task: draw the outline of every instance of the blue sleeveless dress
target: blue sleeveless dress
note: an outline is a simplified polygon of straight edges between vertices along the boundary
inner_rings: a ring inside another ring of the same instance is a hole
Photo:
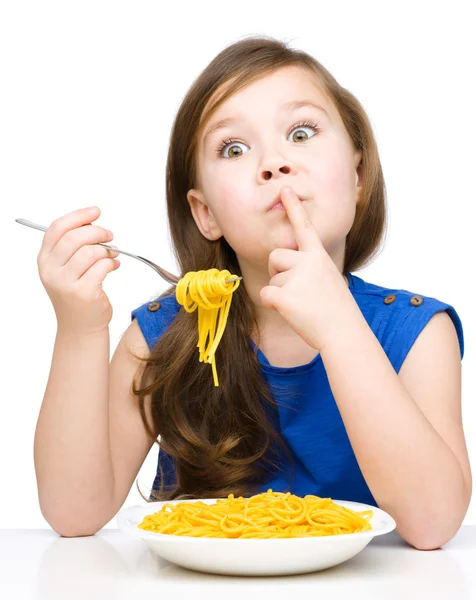
[[[289,472],[277,471],[271,479],[264,481],[261,490],[288,491],[299,496],[309,494],[341,500],[349,500],[377,506],[359,467],[330,387],[320,353],[308,364],[291,367],[272,366],[259,348],[258,357],[263,376],[269,384],[277,404],[279,417],[278,430],[286,440],[292,452],[295,464],[294,474],[290,487]],[[349,288],[365,319],[379,341],[397,374],[413,343],[433,315],[445,310],[452,319],[459,339],[461,359],[464,353],[464,341],[461,320],[452,306],[434,298],[400,289],[391,289],[368,283],[361,278],[348,272]],[[151,350],[181,308],[173,294],[159,300],[145,303],[131,312],[131,320],[136,319]],[[174,466],[170,456],[160,449],[158,462],[162,467],[166,487],[174,484]],[[152,489],[159,490],[160,482],[159,464]],[[256,344],[250,339],[253,349]]]

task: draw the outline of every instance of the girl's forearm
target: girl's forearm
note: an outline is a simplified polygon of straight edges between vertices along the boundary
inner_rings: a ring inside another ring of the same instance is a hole
[[[108,393],[109,379],[109,329],[96,334],[82,335],[58,330],[56,337],[50,373],[35,432],[34,449],[34,458],[40,505],[42,513],[52,528],[62,535],[70,536],[85,535],[93,532],[109,520],[114,490],[114,480],[109,439]]]
[[[460,527],[468,506],[466,485],[461,467],[454,453],[432,426],[405,389],[384,351],[356,305],[347,314],[331,344],[321,349],[322,358],[333,393],[361,471],[379,507],[393,516],[397,523],[397,532],[411,544],[422,549],[437,548],[451,539]]]

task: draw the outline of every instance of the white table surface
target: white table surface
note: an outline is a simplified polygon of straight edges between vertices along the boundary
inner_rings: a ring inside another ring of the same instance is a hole
[[[0,598],[7,600],[96,600],[150,598],[154,600],[190,598],[210,599],[217,597],[232,599],[260,598],[264,600],[289,599],[294,592],[298,599],[328,600],[346,598],[353,600],[410,600],[414,598],[420,600],[476,600],[476,526],[468,525],[462,527],[456,536],[442,548],[434,551],[419,551],[411,547],[395,532],[374,538],[358,555],[336,567],[309,574],[275,577],[241,577],[206,574],[179,567],[160,558],[151,551],[143,540],[132,537],[118,529],[106,528],[92,536],[76,538],[63,538],[51,529],[0,529]]]

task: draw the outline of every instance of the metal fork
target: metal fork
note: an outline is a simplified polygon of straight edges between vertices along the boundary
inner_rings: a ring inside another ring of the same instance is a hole
[[[176,285],[180,279],[180,278],[164,269],[158,265],[147,259],[137,255],[107,245],[102,243],[97,243],[94,245],[99,245],[111,250],[131,257],[139,260],[146,264],[156,271],[162,278],[172,285]],[[35,223],[26,219],[19,218],[14,220],[20,224],[46,232],[48,227],[46,227]],[[225,280],[227,283],[242,279],[242,277],[236,276]]]

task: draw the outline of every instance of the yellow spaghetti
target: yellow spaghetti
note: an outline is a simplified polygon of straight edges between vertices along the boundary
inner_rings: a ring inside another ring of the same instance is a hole
[[[216,503],[209,505],[201,501],[189,502],[180,502],[176,504],[164,503],[159,511],[145,517],[138,527],[144,530],[165,534],[183,536],[225,538],[281,538],[340,535],[372,530],[370,520],[374,511],[368,510],[357,512],[337,504],[330,499],[311,495],[300,497],[289,493],[274,492],[269,488],[268,491],[246,498],[241,496],[236,498],[231,494],[225,499],[217,499]]]
[[[219,386],[216,368],[215,353],[225,328],[229,312],[233,293],[240,284],[240,279],[230,282],[224,281],[234,276],[229,271],[213,268],[208,270],[194,271],[187,272],[178,282],[176,288],[176,301],[183,306],[187,312],[192,313],[198,306],[198,338],[199,358],[200,362],[211,363],[215,386]]]

